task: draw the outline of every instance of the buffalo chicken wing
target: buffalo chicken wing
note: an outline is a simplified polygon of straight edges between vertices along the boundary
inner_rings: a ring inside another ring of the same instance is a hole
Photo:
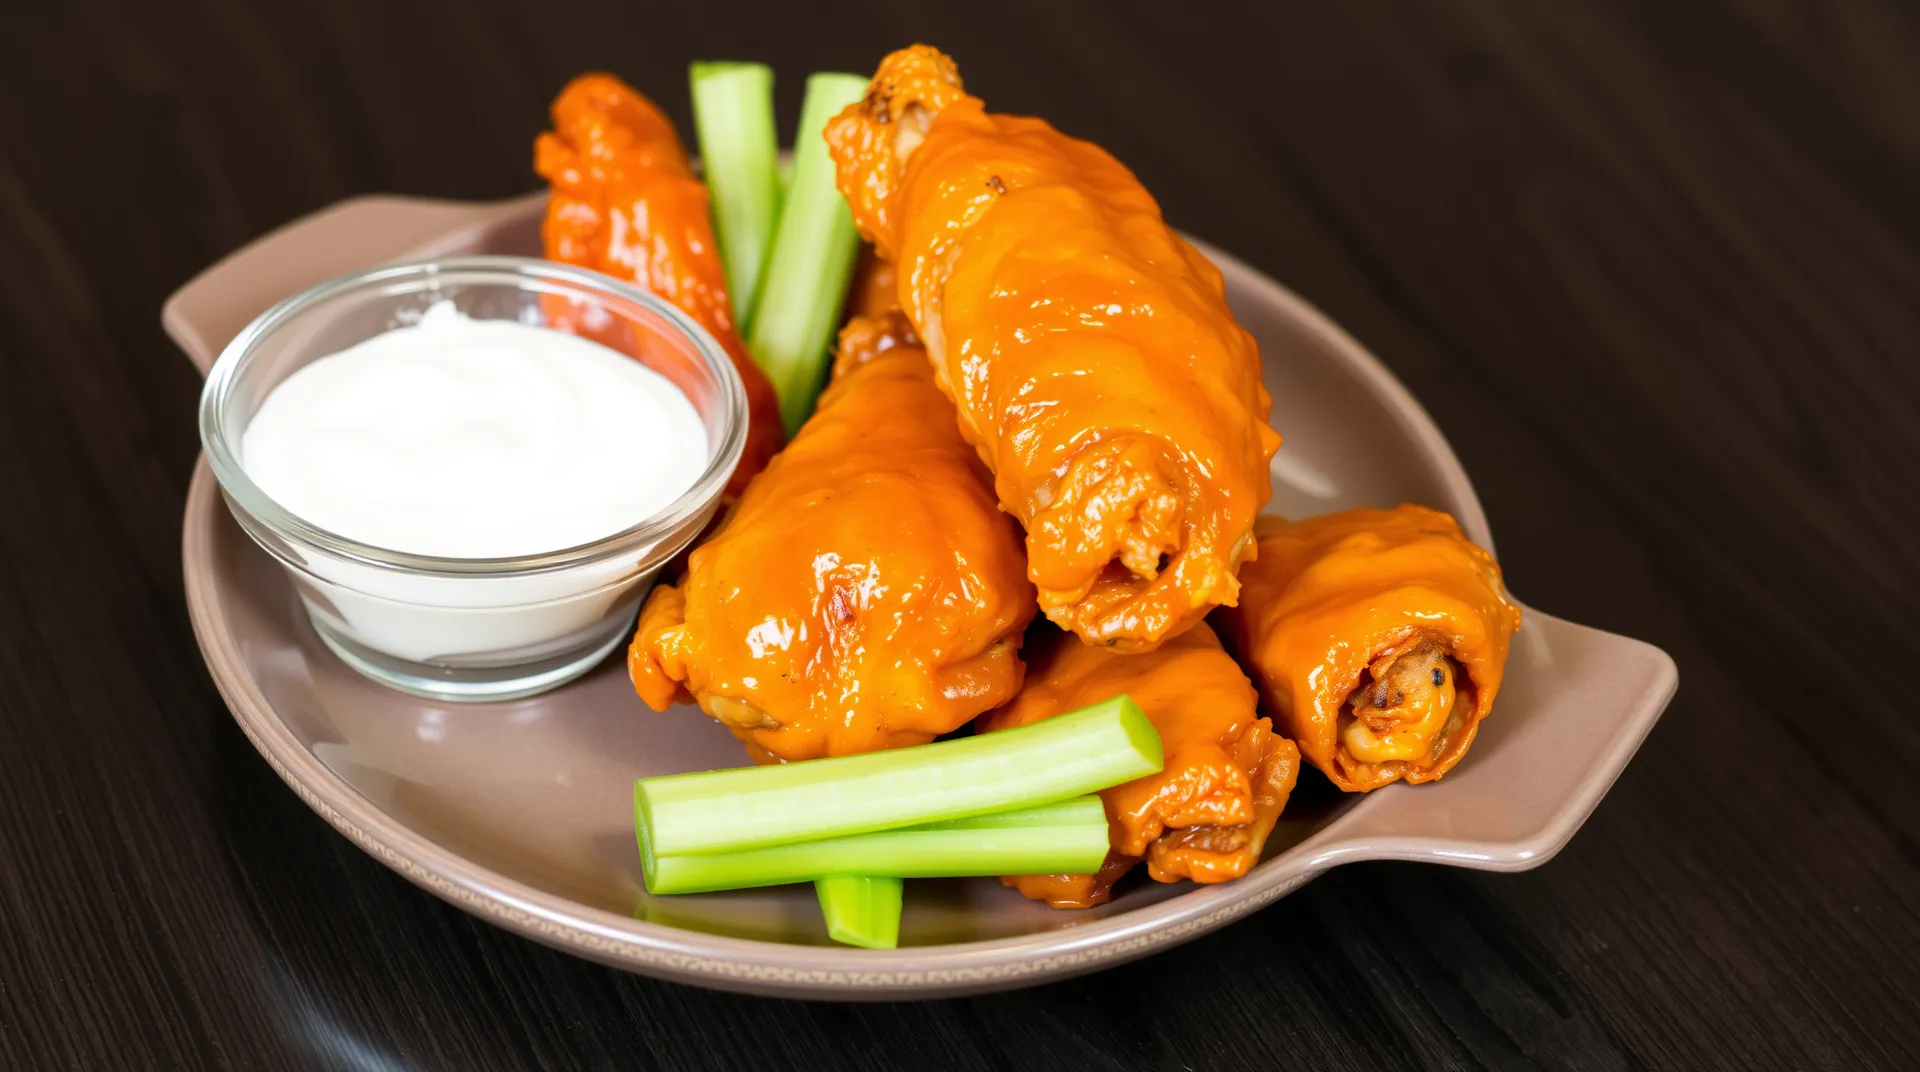
[[[923,743],[1012,698],[1021,685],[1020,637],[1035,610],[1016,531],[995,503],[979,464],[956,430],[951,405],[933,384],[931,368],[902,320],[857,317],[843,330],[834,378],[792,443],[751,483],[719,530],[691,554],[686,579],[650,595],[629,653],[629,671],[642,698],[664,711],[683,690],[745,742],[756,760],[797,760]]]
[[[1229,314],[1220,271],[1164,223],[1157,204],[1130,172],[1098,146],[1064,136],[1041,120],[990,114],[963,89],[953,61],[924,45],[886,57],[865,96],[827,125],[840,183],[862,233],[898,271],[899,300],[933,359],[939,384],[956,403],[961,429],[993,473],[998,500],[1026,529],[1029,573],[1046,616],[1091,643],[1124,651],[1148,651],[1237,597],[1237,566],[1252,553],[1252,522],[1269,495],[1268,462],[1276,447],[1256,344]]]
[[[976,725],[986,732],[1027,724],[1125,693],[1138,704],[1159,733],[1165,757],[1163,770],[1101,793],[1109,820],[1111,849],[1105,865],[1094,875],[1011,876],[1003,880],[1029,897],[1060,907],[1085,907],[1106,902],[1116,880],[1144,859],[1154,880],[1211,883],[1240,877],[1257,861],[1298,776],[1299,754],[1294,745],[1273,731],[1268,719],[1257,716],[1255,691],[1206,625],[1202,623],[1147,654],[1127,655],[1055,635],[1032,655],[1027,684],[1013,703],[982,716]]]
[[[727,489],[736,496],[782,445],[778,402],[770,381],[751,359],[736,329],[710,219],[707,188],[693,176],[690,161],[669,120],[643,94],[610,75],[586,74],[571,81],[552,104],[553,132],[540,134],[535,145],[535,169],[552,187],[541,231],[547,259],[593,269],[629,281],[678,307],[708,332],[727,353],[745,386],[749,419],[745,448]],[[595,324],[559,324],[593,337]]]
[[[1507,598],[1498,567],[1488,552],[1468,541],[1451,515],[1405,504],[1392,510],[1358,509],[1292,523],[1275,518],[1261,518],[1259,558],[1242,571],[1241,605],[1221,615],[1230,641],[1260,687],[1277,725],[1296,740],[1305,758],[1346,791],[1365,791],[1402,779],[1414,784],[1441,777],[1463,757],[1499,691],[1510,639],[1520,625],[1520,610]]]

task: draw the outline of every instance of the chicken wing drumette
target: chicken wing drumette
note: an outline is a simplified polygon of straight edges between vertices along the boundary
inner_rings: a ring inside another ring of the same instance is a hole
[[[720,529],[691,554],[686,578],[650,594],[629,654],[629,671],[642,698],[661,711],[685,690],[708,714],[729,726],[758,760],[797,760],[923,743],[1012,698],[1021,684],[1020,638],[1035,609],[1014,524],[998,510],[978,462],[956,429],[951,405],[932,383],[932,369],[902,319],[857,317],[843,330],[833,380],[793,442],[750,484]]]

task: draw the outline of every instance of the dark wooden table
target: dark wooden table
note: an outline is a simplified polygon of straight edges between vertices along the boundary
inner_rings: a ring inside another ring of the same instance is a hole
[[[1886,2],[1394,3],[1180,5],[885,3],[816,15],[810,3],[715,4],[81,0],[9,11],[0,39],[0,1065],[9,1068],[1375,1068],[1416,1066],[1920,1068],[1920,540],[1920,12]],[[204,674],[184,613],[177,540],[200,383],[157,326],[162,297],[210,260],[292,217],[362,191],[492,199],[532,188],[528,148],[550,94],[573,72],[601,66],[635,79],[686,124],[685,63],[700,56],[774,61],[789,122],[802,72],[868,68],[888,48],[918,37],[945,46],[998,110],[1042,113],[1134,165],[1177,224],[1226,246],[1312,299],[1374,349],[1430,408],[1477,480],[1514,590],[1540,608],[1662,644],[1683,667],[1680,697],[1571,848],[1541,871],[1504,877],[1389,863],[1342,868],[1248,921],[1150,961],[1030,992],[918,1005],[856,1007],[749,1000],[625,976],[508,936],[420,892],[329,830],[251,752]]]

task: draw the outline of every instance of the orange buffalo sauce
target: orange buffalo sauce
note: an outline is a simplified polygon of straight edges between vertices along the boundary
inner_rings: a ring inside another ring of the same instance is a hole
[[[998,500],[1027,530],[1028,569],[1047,617],[1091,643],[1127,651],[1147,651],[1237,597],[1236,569],[1251,550],[1252,522],[1269,495],[1268,462],[1276,447],[1256,344],[1227,311],[1221,274],[1167,226],[1154,200],[1127,169],[1099,147],[1062,135],[1041,120],[988,114],[980,100],[965,93],[951,59],[916,45],[885,58],[864,97],[830,123],[826,135],[859,229],[898,270],[898,299],[932,356],[940,385],[956,403],[961,429],[992,471]]]
[[[778,450],[783,439],[776,395],[768,378],[751,359],[736,330],[709,215],[707,189],[692,173],[690,161],[668,118],[641,93],[608,74],[584,74],[568,84],[551,105],[553,132],[540,134],[535,145],[535,170],[552,185],[542,230],[546,258],[596,270],[630,281],[675,305],[707,330],[727,353],[746,387],[750,423],[745,448],[728,488],[735,496]],[[564,312],[553,318],[558,326],[595,336],[593,323],[571,323]],[[621,339],[600,339],[624,351]]]
[[[1243,569],[1240,605],[1220,615],[1226,634],[1260,688],[1278,728],[1293,737],[1305,758],[1346,791],[1367,791],[1400,779],[1416,784],[1441,777],[1464,755],[1498,694],[1510,639],[1520,625],[1520,611],[1506,596],[1498,566],[1487,552],[1467,540],[1451,515],[1405,504],[1392,510],[1358,509],[1292,523],[1276,518],[1261,518],[1258,558]]]
[[[901,324],[856,318],[843,332],[834,378],[792,443],[749,485],[720,529],[692,553],[684,581],[655,589],[643,609],[627,663],[636,689],[649,706],[664,711],[684,689],[711,716],[728,725],[758,760],[797,760],[923,743],[1012,698],[1021,684],[1020,638],[1035,609],[1015,529],[993,500],[977,461],[956,430],[951,405],[933,384],[928,361]]]
[[[1026,686],[1011,703],[982,717],[976,725],[985,732],[1028,724],[1124,693],[1134,699],[1161,735],[1165,762],[1161,771],[1101,793],[1109,820],[1111,851],[1098,875],[1013,876],[1002,880],[1029,897],[1060,907],[1085,907],[1106,902],[1114,882],[1144,858],[1154,880],[1212,883],[1240,877],[1256,863],[1293,787],[1299,767],[1299,752],[1256,713],[1256,692],[1207,625],[1200,624],[1145,655],[1128,655],[1085,645],[1057,634],[1032,653]]]
[[[899,308],[897,276],[892,265],[879,257],[870,245],[863,245],[849,287],[847,302],[847,316],[886,319]]]

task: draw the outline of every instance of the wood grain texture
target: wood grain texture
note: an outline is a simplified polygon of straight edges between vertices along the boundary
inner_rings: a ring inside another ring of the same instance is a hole
[[[630,0],[77,1],[12,11],[0,40],[0,952],[0,1068],[845,1068],[1920,1067],[1920,731],[1905,684],[1920,661],[1920,545],[1911,536],[1920,476],[1920,13],[1893,0],[1496,4],[1464,0],[1167,7],[1072,0],[989,14],[978,3],[661,5]],[[729,997],[617,974],[505,935],[419,892],[324,827],[251,752],[205,677],[186,622],[177,561],[179,509],[195,452],[195,375],[157,328],[160,299],[214,257],[295,216],[362,191],[489,199],[530,189],[529,144],[553,90],[579,69],[607,67],[654,92],[685,129],[687,60],[760,57],[778,65],[783,121],[795,116],[800,72],[868,68],[883,51],[914,38],[941,44],[996,109],[1039,113],[1114,150],[1159,194],[1172,221],[1233,251],[1308,296],[1377,352],[1430,408],[1477,480],[1514,590],[1542,609],[1661,643],[1683,666],[1682,692],[1638,758],[1569,850],[1542,871],[1503,877],[1379,863],[1341,869],[1244,923],[1153,960],[1030,992],[902,1007],[809,1005]]]

